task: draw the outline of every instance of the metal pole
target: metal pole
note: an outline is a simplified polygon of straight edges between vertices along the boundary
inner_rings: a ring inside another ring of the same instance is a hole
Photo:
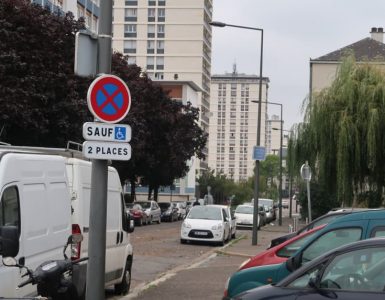
[[[89,235],[88,254],[89,258],[87,266],[86,300],[101,300],[105,299],[105,275],[106,231],[107,202],[108,168],[107,160],[92,160],[91,191],[89,231]],[[111,46],[112,36],[112,0],[104,0],[100,2],[100,13],[98,33],[98,73],[111,73],[111,58],[112,50]]]
[[[289,218],[292,218],[292,180],[290,166],[289,169]]]
[[[258,226],[257,221],[258,223],[259,205],[259,162],[260,161],[256,160],[255,165],[255,175],[254,198],[253,224],[252,241],[252,245],[257,245],[258,237]],[[260,79],[259,84],[259,100],[258,104],[257,135],[257,146],[260,146],[261,124],[262,97],[262,83],[263,77],[262,79],[263,61],[263,29],[258,29],[261,31],[260,62],[260,70],[259,75]]]
[[[281,119],[280,138],[280,166],[279,185],[280,183],[279,192],[279,226],[282,226],[282,153],[283,135],[283,106],[281,103],[280,106]]]
[[[307,189],[308,205],[308,214],[309,224],[312,220],[311,211],[311,207],[310,192],[310,180],[307,180]]]

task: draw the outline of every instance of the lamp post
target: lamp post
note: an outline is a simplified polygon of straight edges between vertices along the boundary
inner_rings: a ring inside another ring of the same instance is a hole
[[[209,23],[211,26],[220,27],[233,27],[237,28],[253,30],[261,32],[260,47],[260,55],[259,86],[259,103],[258,107],[257,130],[257,146],[260,146],[261,119],[262,97],[262,83],[263,77],[262,79],[263,59],[263,29],[260,28],[243,26],[228,24],[214,21]],[[253,222],[252,239],[252,245],[257,245],[258,235],[258,229],[259,199],[259,160],[255,160],[255,171],[254,194]]]
[[[279,226],[282,226],[282,154],[283,134],[283,106],[281,103],[271,102],[265,102],[268,104],[276,105],[280,106],[280,153],[279,157],[280,161],[280,166],[279,185],[279,218],[278,220]]]

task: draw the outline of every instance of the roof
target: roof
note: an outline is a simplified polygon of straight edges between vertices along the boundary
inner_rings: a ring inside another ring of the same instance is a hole
[[[327,54],[322,56],[315,59],[311,59],[312,62],[323,61],[341,61],[349,52],[353,52],[355,57],[356,61],[385,61],[385,44],[368,37],[359,41]]]

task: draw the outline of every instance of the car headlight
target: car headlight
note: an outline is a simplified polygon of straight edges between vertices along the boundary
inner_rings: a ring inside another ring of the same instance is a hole
[[[212,226],[212,230],[221,230],[223,228],[222,224],[219,224]]]
[[[186,228],[191,228],[191,224],[187,223],[188,222],[184,222],[183,221],[182,226]]]

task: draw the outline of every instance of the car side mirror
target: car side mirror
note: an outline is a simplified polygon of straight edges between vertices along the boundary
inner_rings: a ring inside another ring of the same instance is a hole
[[[124,223],[123,221],[123,230],[129,233],[132,233],[134,231],[135,227],[134,220],[132,219],[130,214],[128,213],[126,213],[126,219]]]
[[[19,251],[19,230],[17,226],[2,226],[4,227],[0,227],[0,254],[4,257],[16,257]]]
[[[294,256],[289,258],[286,262],[286,266],[289,271],[292,272],[299,268],[300,266],[301,257],[301,253],[298,253],[298,254]]]

